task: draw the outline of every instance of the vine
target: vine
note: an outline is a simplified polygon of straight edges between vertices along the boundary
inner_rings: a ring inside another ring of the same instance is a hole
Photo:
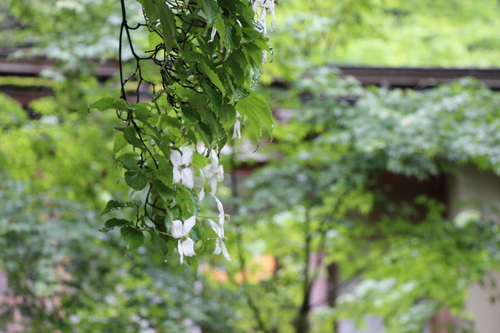
[[[262,71],[262,67],[270,50],[264,28],[266,14],[274,12],[274,2],[271,6],[269,1],[225,0],[166,1],[150,0],[138,0],[143,8],[144,22],[134,26],[128,25],[126,2],[121,0],[122,23],[120,29],[119,59],[121,92],[120,98],[104,98],[89,106],[100,111],[113,109],[123,123],[114,142],[115,159],[124,170],[124,181],[141,200],[110,200],[101,215],[131,207],[135,212],[135,219],[112,218],[107,220],[102,231],[119,228],[129,252],[144,244],[144,233],[149,232],[152,244],[159,253],[165,257],[176,247],[181,259],[196,267],[198,263],[193,257],[206,251],[215,238],[215,254],[222,253],[230,259],[224,244],[224,227],[225,217],[222,205],[216,196],[217,182],[223,181],[224,171],[218,160],[219,152],[232,134],[240,135],[240,118],[253,138],[260,138],[263,127],[272,128],[271,112],[265,101],[252,90]],[[199,218],[200,202],[205,198],[206,186],[216,201],[219,211],[219,223]],[[137,30],[148,33],[149,49],[140,56],[131,34]],[[130,75],[125,78],[126,64],[123,54],[124,45],[130,49],[135,66]],[[145,85],[153,96],[149,102],[141,101],[140,93]],[[210,225],[215,235],[210,231],[206,232],[205,225]],[[259,21],[254,20],[258,12]]]

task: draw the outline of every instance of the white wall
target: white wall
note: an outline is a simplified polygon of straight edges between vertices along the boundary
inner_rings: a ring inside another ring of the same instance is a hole
[[[459,202],[472,199],[481,201],[488,204],[500,205],[500,177],[488,172],[484,172],[470,166],[461,168],[459,174],[448,177],[448,189],[450,209],[449,211],[450,217],[453,217],[464,208],[458,205]],[[475,328],[478,333],[500,333],[500,304],[496,303],[495,305],[490,304],[489,297],[495,291],[483,288],[478,284],[474,284],[469,289],[469,298],[466,304],[466,311],[470,313],[472,318],[475,322]],[[500,272],[491,272],[495,276],[500,287]]]

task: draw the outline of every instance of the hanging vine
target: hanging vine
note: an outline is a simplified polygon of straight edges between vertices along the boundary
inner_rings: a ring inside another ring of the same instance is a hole
[[[124,168],[124,181],[142,200],[120,201],[110,200],[101,215],[126,208],[135,210],[135,220],[113,218],[106,220],[103,231],[119,228],[128,252],[144,244],[144,234],[149,233],[153,246],[163,257],[177,247],[181,264],[185,259],[196,267],[197,261],[192,257],[214,247],[207,242],[215,242],[215,254],[223,253],[226,258],[231,259],[224,244],[224,229],[225,217],[222,205],[216,196],[217,182],[223,181],[224,171],[218,163],[218,155],[230,136],[240,133],[240,118],[254,138],[259,138],[263,127],[272,128],[271,112],[265,101],[252,90],[262,71],[262,67],[270,50],[265,35],[265,15],[274,11],[274,2],[238,0],[206,0],[176,1],[138,0],[143,8],[144,22],[132,27],[127,23],[127,7],[125,1],[121,0],[122,19],[119,51],[121,98],[103,98],[90,106],[101,111],[113,109],[123,122],[114,143],[115,160]],[[212,195],[207,197],[215,200],[219,210],[219,222],[204,221],[199,217],[201,200],[205,198],[206,187]],[[133,41],[132,33],[147,29],[150,48],[140,55]],[[124,47],[129,47],[135,66],[129,75],[125,77]],[[146,87],[151,93],[151,101],[141,101],[141,93]],[[258,13],[259,21],[254,19]]]

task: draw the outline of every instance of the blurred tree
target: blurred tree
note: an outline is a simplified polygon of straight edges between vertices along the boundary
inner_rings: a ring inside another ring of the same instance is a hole
[[[444,203],[426,193],[415,193],[414,188],[394,194],[382,187],[381,178],[389,172],[399,176],[399,180],[412,179],[415,184],[443,173],[454,173],[459,165],[470,163],[482,169],[500,174],[500,163],[497,152],[499,142],[498,95],[474,80],[467,79],[422,92],[376,89],[363,89],[354,79],[340,80],[333,69],[318,68],[296,83],[294,91],[276,92],[271,93],[284,109],[291,104],[298,110],[287,124],[278,125],[274,133],[277,142],[269,146],[271,162],[247,179],[243,192],[248,194],[248,203],[241,206],[234,219],[237,223],[235,248],[240,252],[240,269],[252,270],[251,257],[257,255],[270,255],[277,258],[277,272],[259,281],[248,280],[245,287],[247,297],[258,311],[243,304],[243,317],[253,318],[253,323],[241,321],[241,331],[248,331],[252,325],[266,332],[334,332],[334,320],[350,318],[361,324],[367,314],[382,316],[387,332],[421,332],[431,316],[446,308],[461,319],[468,319],[462,311],[469,284],[489,278],[488,271],[500,268],[498,259],[500,235],[490,208],[481,206],[452,222],[444,216]],[[329,275],[330,279],[329,293],[318,304],[310,303],[315,279]],[[335,300],[337,294],[353,281],[363,279],[354,292]],[[340,267],[340,276],[335,278],[335,267]],[[331,306],[317,309],[320,304]]]
[[[393,0],[318,0],[310,1],[280,0],[275,29],[270,35],[275,59],[267,68],[264,79],[269,83],[274,77],[293,82],[313,66],[321,66],[326,64],[374,66],[459,67],[487,68],[500,66],[498,53],[500,42],[497,32],[500,28],[500,4],[496,0],[450,1],[431,1],[423,0],[415,1]]]

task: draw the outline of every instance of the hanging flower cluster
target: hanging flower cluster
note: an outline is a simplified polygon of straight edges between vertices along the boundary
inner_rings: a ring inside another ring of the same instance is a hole
[[[101,215],[124,209],[132,209],[135,215],[127,219],[111,218],[104,223],[103,231],[119,228],[127,250],[131,251],[143,245],[147,238],[164,259],[176,249],[180,256],[181,264],[185,261],[196,267],[194,256],[202,252],[207,242],[215,242],[215,252],[231,260],[225,244],[224,226],[226,219],[222,205],[216,196],[217,186],[224,179],[224,169],[219,163],[218,153],[232,136],[238,139],[241,135],[241,124],[245,124],[245,132],[255,139],[260,139],[264,128],[272,131],[272,113],[265,100],[254,91],[256,82],[261,74],[266,55],[271,49],[267,44],[265,21],[266,15],[274,15],[274,0],[238,1],[198,1],[178,0],[173,7],[169,1],[139,1],[143,6],[144,22],[135,27],[128,26],[125,0],[121,1],[122,17],[119,45],[119,60],[125,60],[123,50],[127,45],[135,63],[135,71],[125,76],[127,69],[122,67],[120,71],[121,98],[107,97],[93,103],[89,108],[101,111],[114,110],[121,121],[113,147],[117,163],[123,168],[125,181],[134,200],[110,200]],[[215,198],[219,212],[218,221],[201,219],[200,204],[205,198],[205,190]],[[141,29],[149,34],[150,45],[146,57],[137,55],[139,47],[133,44],[132,32]],[[145,101],[141,94],[146,84],[154,91],[151,100]],[[209,225],[217,237],[211,239],[201,223]],[[131,88],[135,95],[132,103]],[[206,147],[200,152],[199,146]]]
[[[267,14],[272,16],[271,28],[271,32],[274,28],[276,19],[275,14],[275,0],[252,0],[252,7],[259,19],[259,21],[263,28],[265,36],[267,33],[266,20]]]
[[[223,206],[221,202],[215,195],[218,183],[224,179],[224,173],[223,166],[219,164],[219,160],[215,151],[211,151],[209,155],[210,163],[199,169],[201,181],[197,189],[198,193],[198,197],[200,201],[204,199],[205,187],[205,182],[208,181],[211,196],[215,199],[219,213],[218,218],[219,222],[217,223],[210,219],[208,220],[212,229],[216,234],[216,248],[213,254],[218,254],[222,253],[225,258],[230,261],[230,256],[225,245],[224,225],[226,218]],[[189,189],[195,188],[194,175],[194,167],[192,163],[194,151],[191,147],[183,146],[178,150],[172,150],[170,158],[173,168],[173,184],[179,184]],[[180,256],[180,263],[182,264],[184,260],[184,256],[190,257],[196,255],[194,248],[194,241],[189,237],[189,233],[196,223],[196,216],[192,216],[183,223],[180,219],[172,221],[171,232],[172,237],[179,240],[177,248]]]

